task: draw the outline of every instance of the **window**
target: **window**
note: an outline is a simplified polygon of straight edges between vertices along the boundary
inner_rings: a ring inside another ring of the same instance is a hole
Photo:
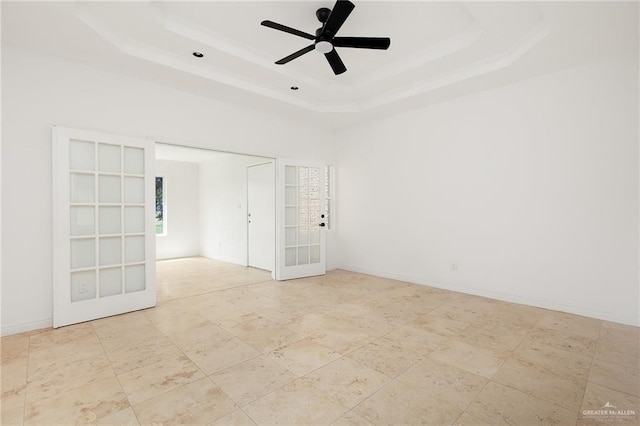
[[[334,193],[333,178],[334,170],[333,166],[325,166],[325,216],[326,230],[333,230],[333,215],[334,197]]]
[[[166,235],[166,211],[165,188],[164,177],[155,177],[156,213],[155,212],[156,219],[156,235]]]

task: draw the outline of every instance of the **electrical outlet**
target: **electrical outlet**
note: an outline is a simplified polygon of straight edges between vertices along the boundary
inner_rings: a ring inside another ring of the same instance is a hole
[[[458,271],[458,262],[456,261],[452,261],[451,264],[451,271]]]

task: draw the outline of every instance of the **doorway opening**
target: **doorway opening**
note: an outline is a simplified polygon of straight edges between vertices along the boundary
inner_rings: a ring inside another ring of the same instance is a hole
[[[198,294],[218,288],[248,284],[271,278],[275,265],[275,162],[273,158],[232,153],[160,143],[156,143],[155,155],[156,177],[162,178],[162,193],[157,199],[162,200],[161,216],[157,222],[163,224],[162,233],[156,234],[156,255],[158,275],[158,301]],[[204,267],[214,273],[208,274],[208,284],[188,279],[189,269]],[[163,278],[163,270],[186,272],[182,279],[172,276]],[[176,267],[176,263],[184,264],[184,268]],[[263,271],[248,271],[256,267]]]

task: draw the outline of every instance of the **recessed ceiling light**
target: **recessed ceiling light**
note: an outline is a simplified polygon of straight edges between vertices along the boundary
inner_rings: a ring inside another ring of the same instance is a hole
[[[294,91],[298,90],[300,88],[296,86],[291,86],[290,89]]]
[[[202,58],[204,55],[200,52],[196,52],[198,51],[192,53],[193,55],[194,56],[198,58]]]

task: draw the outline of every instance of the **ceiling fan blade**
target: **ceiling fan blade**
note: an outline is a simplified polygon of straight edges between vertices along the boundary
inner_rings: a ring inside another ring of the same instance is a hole
[[[288,56],[281,59],[276,62],[275,63],[280,65],[285,64],[313,50],[314,50],[315,46],[314,44],[311,45],[306,47]]]
[[[322,29],[321,36],[322,38],[329,39],[333,37],[339,30],[355,7],[355,5],[348,0],[337,0],[327,20]]]
[[[261,25],[267,27],[295,35],[311,40],[315,40],[315,36],[302,31],[297,30],[274,22],[269,20],[265,20],[261,22]]]
[[[326,57],[331,67],[336,75],[342,74],[347,70],[345,66],[340,57],[334,48],[331,52],[325,53],[325,57]]]
[[[390,44],[390,38],[370,37],[334,37],[331,42],[334,46],[339,47],[357,48],[374,49],[380,49],[385,50],[389,48]]]

